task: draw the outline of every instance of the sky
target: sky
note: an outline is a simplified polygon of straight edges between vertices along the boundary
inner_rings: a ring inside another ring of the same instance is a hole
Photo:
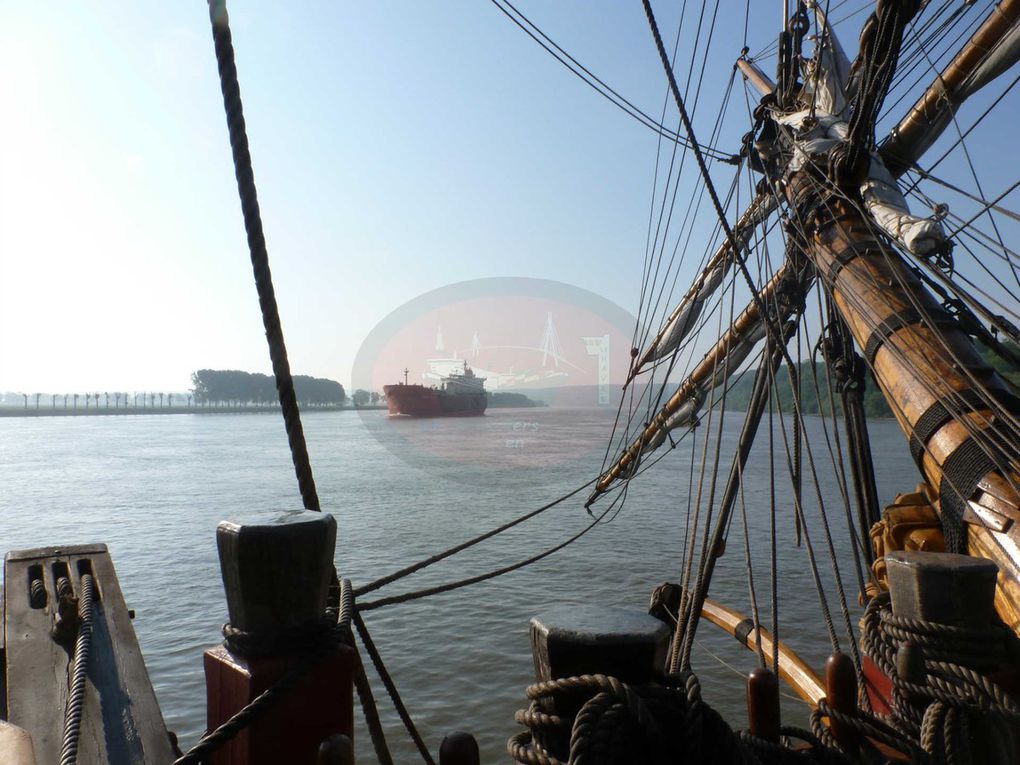
[[[637,312],[657,137],[581,84],[487,2],[461,0],[427,3],[393,1],[366,3],[233,2],[228,4],[254,167],[277,295],[294,372],[349,381],[354,356],[371,329],[399,306],[425,292],[462,280],[508,275],[555,279],[593,291],[633,312]],[[0,123],[0,391],[186,390],[193,370],[205,367],[270,370],[235,186],[205,2],[29,3],[0,1],[0,91],[5,117]],[[522,0],[518,6],[559,43],[644,110],[659,114],[666,85],[640,2]],[[694,120],[701,137],[710,130],[734,61],[744,43],[744,2],[723,0],[701,96],[709,103]],[[779,3],[755,3],[746,41],[753,51],[770,44],[779,24]],[[656,3],[665,36],[676,33],[678,3]],[[747,120],[726,125],[720,144],[735,152]],[[1009,138],[992,135],[979,150],[991,150]]]

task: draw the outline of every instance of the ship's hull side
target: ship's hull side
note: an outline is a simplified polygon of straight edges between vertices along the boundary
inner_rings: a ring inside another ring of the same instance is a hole
[[[419,385],[398,385],[383,386],[387,398],[388,410],[391,416],[399,415],[417,417],[472,416],[484,415],[488,399],[484,393],[451,393]]]

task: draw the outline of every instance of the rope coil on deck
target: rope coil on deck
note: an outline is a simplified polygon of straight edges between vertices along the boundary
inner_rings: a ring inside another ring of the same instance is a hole
[[[629,685],[606,675],[583,675],[536,683],[525,689],[531,706],[516,712],[514,720],[527,728],[508,739],[507,750],[515,762],[525,765],[611,765],[629,763],[846,763],[844,755],[823,745],[813,733],[794,727],[783,727],[781,742],[764,741],[747,733],[733,731],[718,712],[702,700],[700,683],[693,672],[670,676],[660,683]],[[808,748],[792,748],[794,739],[808,743]]]
[[[889,593],[881,593],[868,604],[862,622],[862,647],[893,685],[892,713],[887,717],[840,718],[875,740],[893,744],[877,732],[902,741],[896,748],[911,754],[915,761],[940,763],[979,761],[980,755],[995,752],[993,762],[1012,763],[1019,761],[1016,727],[1020,720],[1020,703],[979,670],[989,671],[1001,665],[1016,664],[1020,655],[1020,640],[1001,622],[982,628],[966,628],[893,615]],[[897,653],[907,647],[918,654],[917,677],[901,677]],[[831,710],[819,708],[827,716]]]

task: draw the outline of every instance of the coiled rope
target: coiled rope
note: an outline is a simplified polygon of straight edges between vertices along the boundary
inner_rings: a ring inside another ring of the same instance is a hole
[[[516,711],[515,720],[527,728],[509,739],[506,749],[515,762],[525,765],[603,765],[631,763],[786,763],[847,763],[843,754],[825,747],[811,732],[793,727],[782,727],[780,742],[764,741],[745,732],[734,732],[718,712],[702,700],[700,682],[692,671],[666,677],[664,681],[632,686],[606,675],[584,675],[537,683],[527,687],[526,694],[531,701],[530,708]],[[796,741],[806,742],[809,746],[793,748]]]
[[[65,709],[60,761],[60,765],[75,765],[77,761],[81,725],[85,702],[85,693],[91,644],[94,604],[94,580],[92,574],[86,573],[81,576],[78,606],[78,628],[74,646],[73,665],[70,674],[70,689]]]
[[[199,742],[184,755],[176,760],[174,765],[197,765],[232,739],[275,704],[298,684],[313,667],[329,654],[341,650],[344,646],[353,647],[352,620],[354,609],[353,592],[349,580],[343,580],[340,585],[340,606],[338,611],[328,610],[322,621],[300,627],[270,639],[273,644],[295,636],[302,638],[301,657],[282,677],[216,729],[202,737]],[[231,647],[232,651],[244,646],[256,646],[254,636],[248,636],[247,642],[235,642]],[[230,630],[227,625],[224,630],[228,640],[236,640],[239,633]],[[254,655],[258,655],[261,650],[258,646]],[[380,756],[380,762],[387,761]]]

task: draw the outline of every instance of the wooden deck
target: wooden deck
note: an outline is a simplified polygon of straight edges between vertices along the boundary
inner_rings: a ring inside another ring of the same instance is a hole
[[[68,693],[69,651],[50,636],[57,610],[57,577],[67,576],[76,596],[79,592],[81,573],[92,572],[97,591],[92,642],[78,759],[80,765],[167,765],[175,760],[169,738],[145,666],[106,544],[44,548],[13,552],[6,555],[3,595],[3,629],[0,633],[0,657],[3,661],[0,682],[7,704],[0,703],[0,710],[7,721],[31,733],[37,764],[59,762],[65,705]],[[32,595],[32,580],[41,580],[44,594]]]

